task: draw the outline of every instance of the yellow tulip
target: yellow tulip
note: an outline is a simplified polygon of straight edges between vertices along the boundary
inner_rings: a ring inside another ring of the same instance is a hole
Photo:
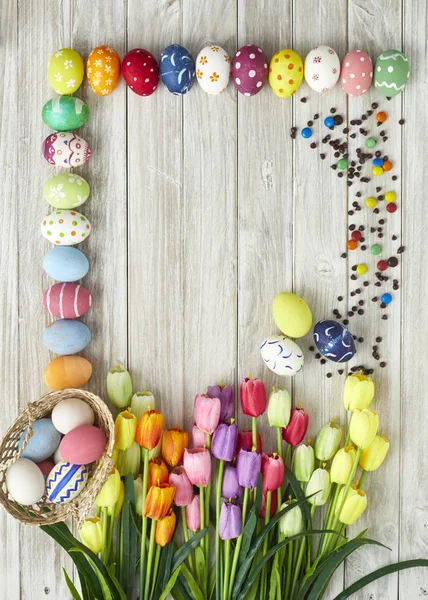
[[[379,468],[383,462],[389,449],[389,442],[382,436],[376,436],[371,444],[366,448],[362,450],[359,461],[359,465],[366,471],[373,471]]]
[[[372,379],[361,374],[353,374],[346,377],[344,392],[344,403],[345,409],[349,411],[368,409],[373,399],[375,390]]]
[[[331,480],[333,483],[346,484],[351,473],[356,454],[355,449],[352,444],[339,450],[334,457],[332,462],[330,474]]]
[[[114,510],[114,517],[116,518],[119,516],[123,506],[124,501],[125,489],[125,485],[123,481],[121,479],[119,494],[118,498],[115,505],[110,506],[107,510],[107,514],[112,517],[113,512],[113,508]]]
[[[361,410],[356,410],[353,412],[350,424],[350,438],[355,445],[363,449],[367,448],[373,441],[377,433],[379,422],[378,414],[374,411],[369,409],[365,409]]]
[[[330,423],[326,424],[319,432],[316,439],[314,448],[315,456],[320,462],[328,462],[336,453],[340,444],[342,436],[342,431],[339,425],[336,424],[335,419],[332,419]]]
[[[134,479],[138,475],[140,467],[141,459],[141,453],[140,446],[134,441],[130,448],[120,453],[116,464],[120,474],[122,477],[126,477],[129,473],[133,473]]]
[[[347,525],[352,525],[363,513],[367,506],[367,497],[365,493],[354,485],[352,485],[349,490],[339,516],[338,517],[339,521]],[[343,488],[338,497],[338,508],[342,505],[345,488]]]
[[[145,412],[152,410],[156,408],[154,395],[149,391],[145,390],[142,392],[137,392],[132,396],[131,405],[131,412],[136,415],[138,421]]]
[[[112,473],[111,473],[101,489],[101,490],[96,498],[96,504],[98,508],[107,508],[113,506],[117,503],[120,493],[121,484],[121,480],[119,472],[115,467]]]
[[[136,512],[139,516],[143,516],[143,481],[141,475],[134,480],[135,508]]]
[[[123,451],[131,447],[135,439],[137,424],[137,417],[127,410],[119,413],[115,422],[115,447]]]
[[[79,530],[79,535],[81,540],[83,544],[96,554],[100,552],[102,547],[103,529],[103,521],[98,517],[86,518]]]

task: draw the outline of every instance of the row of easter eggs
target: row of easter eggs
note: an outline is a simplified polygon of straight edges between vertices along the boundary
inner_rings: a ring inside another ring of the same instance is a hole
[[[360,49],[348,53],[341,63],[337,54],[330,46],[320,45],[310,51],[303,64],[301,57],[293,49],[283,49],[275,52],[268,66],[268,60],[262,49],[256,45],[242,46],[231,61],[226,51],[219,45],[209,44],[200,51],[195,62],[187,49],[177,44],[169,45],[162,53],[159,66],[153,55],[145,49],[137,48],[127,52],[122,63],[122,72],[127,85],[138,95],[149,96],[158,88],[159,75],[170,93],[184,95],[192,88],[195,77],[204,91],[215,96],[226,89],[231,75],[235,87],[245,96],[254,96],[268,81],[275,94],[281,97],[289,97],[297,91],[304,76],[309,86],[316,92],[325,92],[334,87],[339,79],[344,91],[351,96],[359,96],[368,90],[374,76],[375,86],[383,96],[393,97],[405,88],[409,74],[408,58],[399,50],[387,50],[376,59],[374,70],[372,61],[368,54]],[[83,81],[84,69],[82,58],[75,50],[63,48],[52,55],[48,68],[48,78],[54,90],[60,94],[73,94]],[[98,95],[108,95],[113,91],[120,77],[120,60],[116,51],[108,46],[102,46],[92,50],[87,63],[87,75],[90,86]]]
[[[38,502],[45,496],[48,501],[58,504],[66,503],[75,498],[85,487],[88,477],[87,465],[98,460],[104,452],[107,440],[103,431],[93,425],[95,419],[93,409],[85,402],[77,398],[68,398],[58,403],[54,408],[50,418],[42,418],[35,421],[32,427],[33,433],[20,458],[6,470],[6,483],[9,494],[16,501],[23,505],[32,505]],[[22,447],[27,431],[26,429],[21,436],[18,448]]]

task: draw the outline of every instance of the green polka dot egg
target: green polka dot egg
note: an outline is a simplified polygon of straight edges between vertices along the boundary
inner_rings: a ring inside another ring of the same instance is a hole
[[[78,212],[70,210],[56,210],[46,216],[43,220],[41,226],[41,231],[44,237],[54,245],[58,245],[71,246],[79,243],[85,240],[89,235],[91,231],[91,226],[87,218]]]
[[[68,48],[62,48],[53,53],[50,58],[47,71],[49,83],[56,93],[63,95],[67,95],[72,94],[77,91],[83,81],[84,71],[83,61],[80,55],[75,50]]]
[[[409,62],[407,57],[402,52],[393,49],[385,51],[378,57],[375,63],[374,82],[376,88],[384,97],[392,97],[398,94],[404,89],[410,74]]]
[[[64,172],[48,179],[45,184],[43,189],[43,193],[46,200],[50,205],[57,209],[71,209],[79,207],[86,201],[90,194],[90,187],[88,183],[85,179],[74,173],[68,172]]]

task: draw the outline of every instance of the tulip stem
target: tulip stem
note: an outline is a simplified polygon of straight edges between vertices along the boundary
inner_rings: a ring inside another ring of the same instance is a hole
[[[306,572],[309,571],[311,565],[312,555],[312,546],[310,541],[308,538],[307,547],[307,561]],[[317,507],[316,505],[312,505],[310,513],[311,515],[311,522]]]
[[[216,561],[215,565],[216,573],[216,600],[221,600],[221,566],[220,562],[221,546],[221,542],[219,532],[220,513],[221,505],[221,497],[222,485],[225,461],[219,459],[218,466],[216,484],[216,528],[215,547]]]
[[[210,515],[210,507],[211,485],[211,478],[210,478],[206,487],[205,494],[206,492],[205,513],[205,524],[207,528],[207,532],[205,536],[205,563],[206,567],[207,585],[208,583],[208,575],[209,553],[209,537]],[[206,436],[206,446],[209,451],[211,451],[211,435],[207,433]]]
[[[293,569],[294,546],[295,542],[289,542],[287,550],[287,565],[285,585],[285,593],[284,598],[288,599],[289,595],[291,580],[291,576]]]
[[[243,533],[245,524],[250,492],[249,488],[245,488],[244,491],[242,511],[242,523],[241,534],[237,539],[233,557],[232,569],[231,570],[229,590],[233,593],[233,588],[238,562],[243,537]],[[224,600],[228,600],[227,596],[224,596]]]
[[[324,524],[323,529],[330,529],[329,525],[332,517],[334,506],[337,500],[337,497],[340,491],[340,486],[336,483],[332,483],[332,493],[333,491],[333,487],[336,486],[334,491],[331,495],[331,499],[328,506],[327,512],[324,519]],[[321,555],[325,547],[325,543],[327,534],[323,534],[320,541],[318,550],[318,554]]]
[[[149,453],[147,449],[143,448],[143,478],[142,501],[142,508],[143,512],[142,523],[141,548],[140,557],[140,580],[139,584],[140,592],[139,596],[141,600],[144,598],[144,584],[146,576],[146,552],[147,530],[147,517],[144,516],[144,507],[147,494],[148,476]]]
[[[186,512],[186,508],[185,506],[181,506],[182,525],[183,531],[184,541],[187,542],[189,541],[189,534],[187,524]],[[191,551],[188,556],[189,566],[192,573],[193,574],[195,573],[194,569],[193,560],[193,554]]]
[[[281,427],[276,427],[277,433],[277,450],[278,454],[281,459],[283,455],[282,452],[282,442]],[[277,508],[276,512],[280,511],[281,510],[282,498],[282,490],[280,485],[277,490]]]
[[[361,489],[367,474],[367,471],[363,470],[363,471],[359,480],[358,485],[358,489]]]
[[[108,507],[102,507],[102,519],[103,523],[102,536],[101,561],[106,565],[107,548],[108,530],[108,524],[109,520],[108,513]]]
[[[291,450],[291,446],[292,445],[288,444],[285,452],[284,463],[287,467]]]
[[[272,492],[267,490],[266,499],[265,516],[264,523],[266,527],[270,520],[271,504]],[[262,571],[261,584],[260,591],[261,589],[261,596],[262,600],[266,599],[265,598],[267,579],[267,562],[263,567]],[[263,555],[267,554],[269,546],[269,535],[266,535],[264,539],[263,550]]]
[[[155,589],[156,582],[158,574],[160,558],[161,551],[161,547],[160,545],[156,545],[155,561],[154,565],[153,578],[151,590],[150,595],[150,600],[152,600]]]
[[[257,419],[256,417],[252,417],[252,444],[255,450],[256,448],[257,450]]]
[[[294,569],[293,579],[291,589],[291,598],[293,598],[296,587],[300,572],[302,563],[305,546],[306,538],[302,538],[300,542],[296,565]]]
[[[200,485],[200,527],[202,531],[205,526],[205,492],[204,488]],[[208,566],[205,562],[205,573],[203,574],[202,581],[200,581],[200,584],[203,589],[206,589],[206,576],[208,572]],[[207,543],[205,535],[200,542],[200,547],[205,557],[206,555],[205,545]]]
[[[231,545],[230,539],[226,539],[224,545],[224,581],[223,596],[224,600],[228,600],[229,592],[229,584],[230,562],[230,543]],[[231,590],[233,584],[232,580],[230,580]]]
[[[155,539],[156,521],[152,520],[151,523],[150,534],[149,549],[147,563],[147,573],[145,581],[144,600],[148,600],[149,596],[149,592],[151,576],[153,558],[155,547]]]

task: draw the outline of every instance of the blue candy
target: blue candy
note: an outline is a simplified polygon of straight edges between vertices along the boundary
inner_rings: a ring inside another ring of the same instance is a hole
[[[383,295],[382,293],[381,299],[382,303],[387,304],[391,303],[392,299],[392,295],[388,293],[384,293]]]
[[[312,130],[308,127],[301,129],[301,134],[303,138],[310,138],[312,135]]]
[[[382,167],[384,162],[385,161],[381,158],[377,158],[373,159],[373,165],[375,166]]]
[[[160,59],[160,72],[161,78],[168,91],[175,95],[184,95],[190,90],[193,84],[195,75],[195,62],[187,49],[177,44],[174,44],[167,47],[162,53]]]
[[[324,125],[329,128],[335,127],[334,126],[334,118],[330,116],[329,116],[324,119]]]
[[[353,357],[356,351],[354,340],[350,332],[342,325],[336,321],[328,320],[321,320],[315,325],[313,335],[316,346],[322,355],[326,358],[334,362],[347,362]]]

